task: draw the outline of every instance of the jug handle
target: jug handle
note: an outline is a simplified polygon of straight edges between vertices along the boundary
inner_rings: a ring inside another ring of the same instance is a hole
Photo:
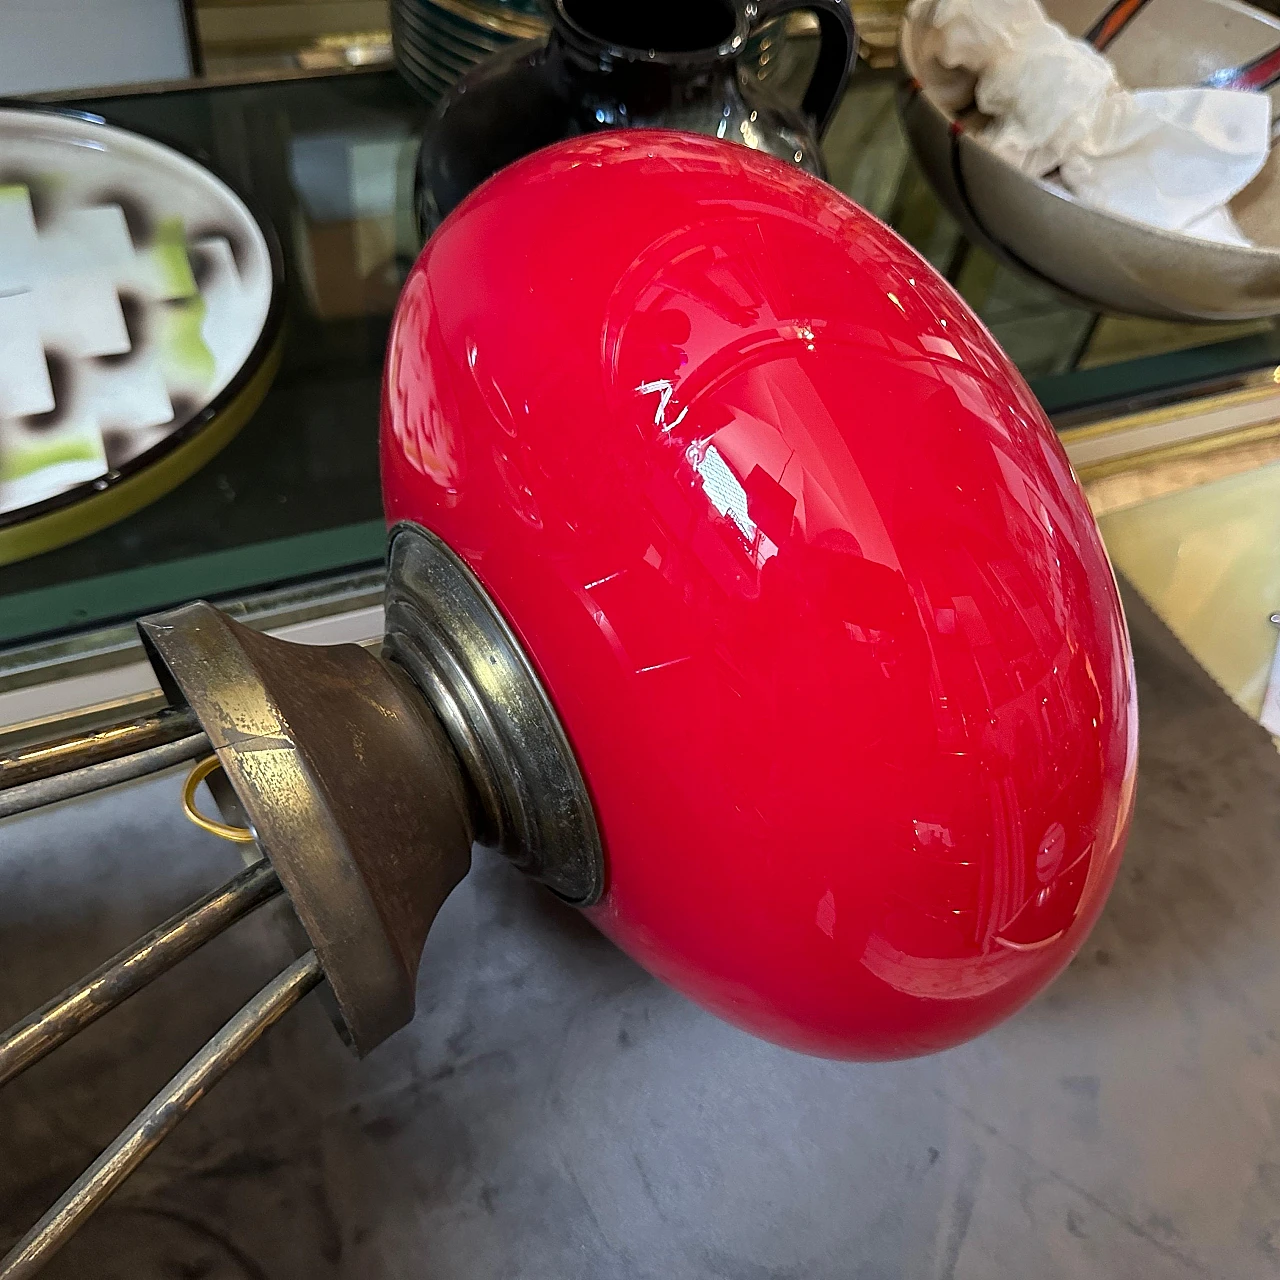
[[[854,21],[848,0],[757,0],[747,7],[752,29],[765,21],[793,11],[812,11],[818,19],[820,36],[818,60],[802,102],[802,111],[813,120],[817,139],[822,138],[840,101],[853,66],[857,47]]]

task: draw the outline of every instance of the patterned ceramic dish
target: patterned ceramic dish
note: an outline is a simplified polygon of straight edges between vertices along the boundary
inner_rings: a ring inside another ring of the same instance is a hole
[[[973,240],[1090,307],[1162,318],[1194,320],[1242,320],[1280,314],[1280,148],[1274,149],[1261,175],[1230,204],[1237,221],[1256,244],[1250,247],[1219,244],[1156,228],[1084,205],[1055,184],[1022,173],[985,146],[978,135],[947,114],[929,92],[944,72],[916,55],[920,44],[908,20],[902,28],[901,53],[904,78],[898,102],[904,126],[921,166],[937,194]],[[1280,73],[1280,19],[1231,0],[1119,0],[1108,9],[1096,0],[1046,0],[1045,10],[1072,34],[1088,38],[1112,59],[1123,83],[1132,88],[1170,87],[1202,83],[1275,92]]]
[[[70,542],[130,514],[187,478],[225,445],[258,405],[278,364],[281,310],[281,255],[274,235],[217,176],[175,150],[86,114],[24,107],[0,107],[0,565]]]

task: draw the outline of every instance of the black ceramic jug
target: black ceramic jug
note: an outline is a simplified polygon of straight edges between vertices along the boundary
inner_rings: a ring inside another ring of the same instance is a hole
[[[634,126],[677,128],[721,137],[766,151],[824,177],[818,143],[842,95],[856,53],[854,26],[847,0],[548,0],[553,29],[545,39],[518,43],[474,67],[441,99],[426,127],[417,170],[417,205],[420,230],[425,237],[476,186],[513,160],[558,140],[593,130]],[[798,113],[762,97],[738,66],[751,34],[761,23],[793,10],[813,10],[819,21],[820,39],[816,66]]]

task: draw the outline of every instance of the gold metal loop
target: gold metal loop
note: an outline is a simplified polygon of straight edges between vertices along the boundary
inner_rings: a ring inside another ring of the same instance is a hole
[[[195,792],[200,783],[222,765],[217,756],[213,754],[199,761],[191,770],[184,784],[182,794],[182,806],[185,816],[198,827],[228,841],[244,844],[255,842],[255,837],[250,828],[230,825],[207,817],[198,811],[194,803]]]

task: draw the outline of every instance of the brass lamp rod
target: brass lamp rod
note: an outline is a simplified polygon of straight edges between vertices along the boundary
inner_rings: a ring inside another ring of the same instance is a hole
[[[146,716],[129,719],[93,731],[23,748],[0,757],[0,819],[128,781],[209,753],[209,742],[189,708],[169,706]]]
[[[0,1280],[22,1280],[34,1276],[267,1029],[325,977],[314,951],[310,950],[265,987],[203,1047],[0,1262]],[[262,904],[284,892],[270,861],[261,859],[152,930],[0,1036],[0,1085],[8,1082]],[[189,709],[169,707],[155,714],[0,756],[0,819],[136,778],[208,753],[210,742]]]
[[[0,1280],[29,1280],[163,1140],[206,1093],[276,1021],[323,979],[323,972],[314,952],[309,951],[285,970],[243,1007],[173,1078],[0,1263]]]
[[[281,892],[282,887],[271,865],[264,858],[160,925],[0,1036],[0,1085],[5,1084],[229,927],[238,919]]]

